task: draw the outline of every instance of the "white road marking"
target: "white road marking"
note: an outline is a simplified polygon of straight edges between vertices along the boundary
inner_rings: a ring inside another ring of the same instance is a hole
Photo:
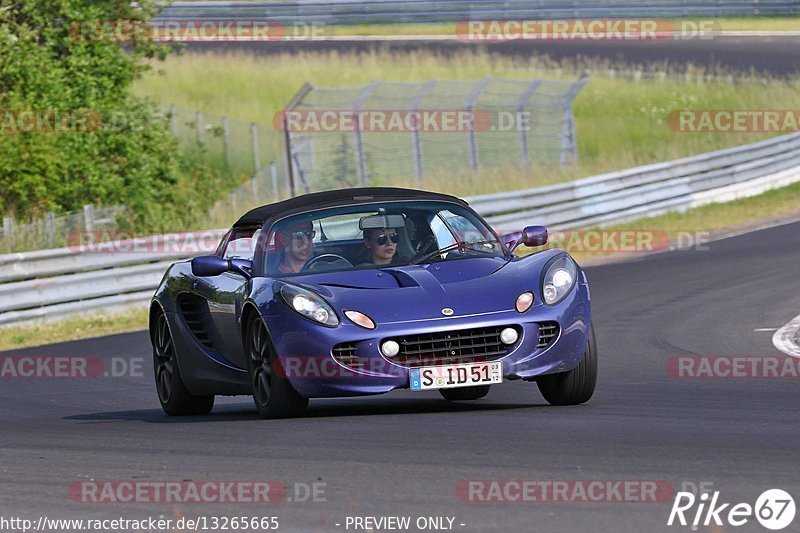
[[[776,328],[772,327],[773,328],[755,328],[754,331],[757,332],[773,332],[778,330],[780,328]]]
[[[800,314],[791,321],[776,331],[772,339],[774,346],[779,350],[791,356],[800,358],[800,338]]]

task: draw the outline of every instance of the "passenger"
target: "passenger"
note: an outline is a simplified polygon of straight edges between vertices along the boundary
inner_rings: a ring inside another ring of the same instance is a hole
[[[276,235],[276,242],[280,250],[280,261],[278,265],[278,272],[285,274],[297,273],[301,271],[309,259],[312,255],[313,245],[313,240],[316,232],[314,231],[312,222],[308,221],[291,225],[278,231]]]
[[[407,261],[396,254],[397,249],[397,245],[400,239],[400,235],[395,228],[388,228],[384,229],[369,229],[363,230],[365,247],[369,250],[369,256],[367,264],[386,266],[405,264]]]

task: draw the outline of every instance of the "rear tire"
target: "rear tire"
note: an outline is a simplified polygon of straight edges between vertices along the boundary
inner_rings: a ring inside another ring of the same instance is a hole
[[[595,334],[591,328],[586,352],[577,367],[570,371],[540,377],[537,381],[540,392],[551,405],[575,405],[584,403],[592,397],[596,385],[597,373],[597,358]]]
[[[463,401],[476,400],[485,397],[488,393],[490,389],[490,385],[483,385],[479,386],[475,386],[446,389],[438,389],[443,398],[449,401]]]
[[[151,340],[153,347],[154,374],[157,393],[161,406],[165,413],[172,416],[204,415],[211,412],[214,404],[215,395],[201,396],[194,395],[187,390],[182,379],[177,361],[176,350],[164,311],[160,311],[151,330]]]
[[[255,318],[249,322],[246,334],[248,373],[251,390],[255,405],[260,415],[265,418],[291,418],[301,416],[308,405],[308,399],[303,397],[296,391],[280,369],[280,363],[263,322],[259,318]]]

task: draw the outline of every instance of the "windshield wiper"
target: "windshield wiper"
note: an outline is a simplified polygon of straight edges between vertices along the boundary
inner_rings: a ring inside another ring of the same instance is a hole
[[[438,255],[444,254],[457,249],[463,251],[469,248],[481,245],[499,243],[497,240],[485,240],[481,241],[460,242],[449,245],[439,249],[409,263],[409,265],[416,265],[425,262]],[[489,252],[489,250],[485,248],[472,248],[476,251],[480,251]],[[494,247],[492,247],[493,252]]]

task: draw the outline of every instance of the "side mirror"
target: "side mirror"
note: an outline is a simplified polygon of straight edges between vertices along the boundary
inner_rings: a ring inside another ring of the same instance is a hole
[[[546,227],[538,225],[534,226],[528,226],[523,231],[523,244],[529,247],[544,246],[548,241],[548,232]]]
[[[252,270],[253,266],[252,261],[237,258],[228,260],[221,258],[215,255],[200,256],[191,260],[192,273],[196,276],[203,277],[211,277],[220,275],[226,272],[233,272],[241,275],[248,279],[252,277]]]
[[[515,232],[503,235],[500,238],[502,243],[509,251],[513,252],[520,244],[531,247],[541,246],[547,243],[548,237],[547,229],[543,226],[528,226],[521,232]]]

